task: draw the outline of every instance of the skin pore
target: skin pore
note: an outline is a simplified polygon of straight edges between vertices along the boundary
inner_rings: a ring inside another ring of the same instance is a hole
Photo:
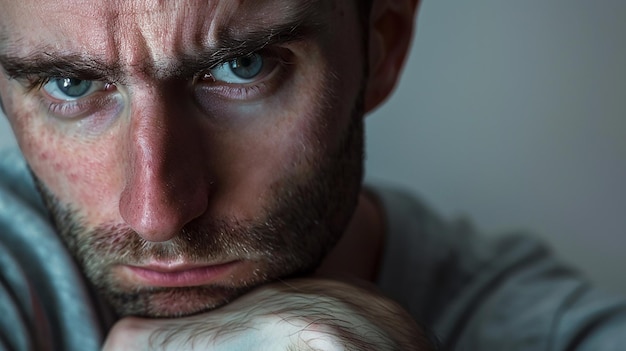
[[[0,96],[21,149],[33,172],[62,236],[92,282],[120,315],[171,316],[194,314],[224,304],[254,286],[269,281],[312,272],[343,234],[341,242],[358,243],[360,238],[367,238],[361,254],[374,263],[380,239],[366,228],[379,228],[372,203],[359,194],[361,177],[365,66],[363,39],[354,2],[325,0],[201,1],[176,2],[116,0],[68,3],[27,0],[19,2],[2,1],[0,20]],[[218,266],[221,273],[209,283],[187,286],[155,286],[142,280],[136,268],[171,270]],[[244,79],[231,73],[238,65],[254,71]],[[344,233],[356,207],[356,222]],[[86,87],[86,93],[73,96],[66,94]],[[258,73],[252,63],[261,61]],[[361,274],[370,277],[370,268]]]

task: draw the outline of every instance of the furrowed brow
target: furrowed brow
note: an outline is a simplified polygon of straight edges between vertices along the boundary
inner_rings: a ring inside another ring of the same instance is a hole
[[[113,80],[119,71],[118,67],[112,67],[92,58],[77,54],[55,54],[48,52],[44,49],[24,57],[13,55],[6,53],[0,53],[0,64],[9,77],[16,79],[31,78],[66,77],[78,78],[86,80],[101,80],[106,79]]]
[[[225,28],[218,32],[216,45],[178,58],[172,58],[172,62],[152,65],[145,67],[146,71],[151,71],[161,78],[172,77],[184,78],[194,76],[200,72],[236,58],[256,52],[272,46],[297,41],[320,34],[324,27],[315,1],[309,0],[304,2],[297,7],[290,18],[278,23],[260,27],[249,27],[245,29]],[[124,80],[123,68],[117,64],[106,64],[103,60],[75,53],[55,53],[45,48],[35,48],[31,54],[23,56],[10,54],[10,50],[3,49],[0,53],[0,64],[9,77],[16,79],[35,78],[67,77],[88,80],[107,80],[111,82],[120,82]],[[5,48],[11,46],[4,42]]]
[[[218,33],[218,42],[216,47],[210,48],[184,57],[181,61],[181,75],[186,76],[196,74],[200,71],[217,66],[222,63],[263,50],[277,45],[300,41],[306,38],[310,38],[320,34],[323,29],[321,22],[315,21],[316,16],[312,14],[305,19],[304,14],[309,12],[304,11],[289,22],[274,25],[267,28],[262,28],[243,31],[236,31],[228,29],[224,29]]]

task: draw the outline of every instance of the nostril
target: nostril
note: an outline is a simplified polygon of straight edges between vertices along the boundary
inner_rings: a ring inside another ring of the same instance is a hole
[[[193,187],[188,190],[174,187],[162,188],[154,185],[149,187],[142,185],[133,187],[127,187],[120,200],[119,208],[122,217],[127,224],[145,240],[155,242],[169,241],[179,234],[184,226],[200,216],[206,211],[208,200],[201,187]]]

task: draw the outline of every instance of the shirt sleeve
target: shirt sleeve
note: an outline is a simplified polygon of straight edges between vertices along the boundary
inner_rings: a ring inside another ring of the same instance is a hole
[[[29,282],[26,274],[20,267],[18,262],[8,249],[0,244],[0,343],[3,347],[2,350],[51,350],[48,346],[52,339],[47,319],[42,314],[43,309],[42,302]]]
[[[99,350],[103,340],[105,325],[95,298],[77,266],[50,224],[22,158],[16,153],[0,153],[0,345],[8,350],[61,350],[65,351],[80,350]]]
[[[543,243],[526,234],[518,233],[496,237],[482,237],[466,222],[450,223],[443,220],[410,195],[386,187],[374,190],[387,214],[387,241],[379,279],[381,289],[408,309],[416,319],[433,328],[445,349],[472,350],[569,350],[588,351],[621,350],[626,342],[626,304],[623,298],[602,291],[593,286],[578,273],[559,262]]]

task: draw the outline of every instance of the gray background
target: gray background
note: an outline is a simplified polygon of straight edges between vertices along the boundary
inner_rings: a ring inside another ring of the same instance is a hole
[[[626,281],[621,272],[626,262],[626,186],[626,0],[471,0],[426,0],[422,6],[414,47],[400,86],[388,104],[368,117],[368,178],[385,179],[412,189],[447,217],[468,216],[487,234],[494,235],[509,229],[527,229],[543,237],[554,246],[563,259],[578,266],[597,282],[611,290],[626,293]],[[9,129],[3,118],[0,127],[0,145],[13,143]]]

